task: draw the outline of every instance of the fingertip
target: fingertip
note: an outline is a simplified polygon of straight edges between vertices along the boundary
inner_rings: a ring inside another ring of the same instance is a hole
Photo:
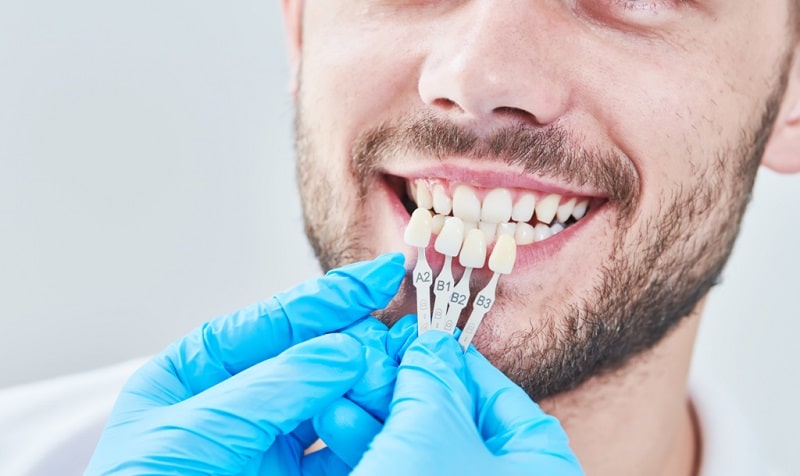
[[[463,369],[464,365],[464,358],[461,348],[453,336],[449,333],[438,330],[430,330],[417,337],[408,348],[400,364],[407,364],[428,365],[433,362],[440,361],[455,371]]]
[[[404,266],[405,262],[405,254],[398,252],[393,252],[391,253],[386,253],[381,255],[376,259],[381,260],[385,260],[396,265]]]
[[[383,254],[373,260],[354,263],[343,267],[330,270],[325,276],[329,278],[341,277],[354,282],[359,288],[363,297],[360,301],[362,305],[373,310],[384,308],[397,292],[406,272],[404,265],[405,256],[400,253]]]
[[[355,467],[368,448],[369,444],[382,429],[382,425],[366,411],[345,397],[335,401],[321,413],[312,418],[314,428],[319,436],[335,454],[351,467]]]
[[[396,362],[400,362],[408,348],[414,341],[417,337],[418,333],[417,320],[417,315],[410,314],[405,316],[394,324],[388,331],[386,343],[386,354]]]

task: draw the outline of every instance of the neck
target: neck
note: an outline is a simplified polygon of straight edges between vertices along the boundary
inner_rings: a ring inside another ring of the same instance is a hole
[[[614,374],[594,379],[575,390],[541,403],[544,409],[560,419],[586,474],[594,476],[638,476],[643,474],[657,476],[696,476],[700,454],[700,440],[687,392],[687,383],[692,351],[702,304],[660,343],[645,355],[638,357],[622,370]]]

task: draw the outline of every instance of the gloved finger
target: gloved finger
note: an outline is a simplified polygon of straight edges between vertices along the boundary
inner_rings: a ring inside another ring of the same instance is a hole
[[[304,449],[309,447],[319,438],[314,428],[312,420],[307,420],[300,423],[295,430],[291,433],[291,437],[296,443],[298,447]]]
[[[324,448],[320,450],[303,457],[301,464],[302,476],[318,476],[322,475],[329,476],[348,476],[353,469],[345,463],[333,452],[328,448]]]
[[[365,410],[348,399],[343,398],[337,400],[322,412],[313,418],[314,428],[319,436],[333,453],[351,468],[356,466],[368,448],[370,443],[381,430],[383,425]]]
[[[322,334],[339,330],[387,305],[397,291],[405,273],[403,254],[396,253],[381,256],[371,261],[358,263],[330,271],[323,277],[308,281],[290,290],[275,296],[272,300],[249,307],[231,315],[219,318],[207,323],[173,344],[163,353],[147,364],[142,372],[144,378],[154,377],[162,378],[164,373],[174,372],[180,384],[187,389],[180,395],[184,398],[198,393],[259,362],[274,356],[291,346]],[[174,386],[169,393],[180,393],[180,386]],[[172,385],[158,379],[158,385]]]
[[[410,315],[402,319],[388,331],[384,324],[373,318],[368,318],[349,327],[341,332],[352,336],[357,339],[364,345],[366,350],[365,354],[368,365],[367,374],[345,395],[381,422],[385,420],[388,414],[388,410],[393,394],[398,365],[406,347],[415,339],[417,334],[416,317]]]
[[[378,419],[382,421],[386,418],[394,387],[398,364],[386,354],[386,338],[388,334],[388,330],[384,324],[373,318],[367,318],[349,327],[341,332],[355,338],[364,346],[367,369],[364,375],[347,394],[347,398],[351,399]]]
[[[409,452],[414,452],[416,448],[433,448],[444,445],[456,435],[462,441],[480,441],[480,436],[473,420],[471,397],[464,383],[466,371],[463,354],[456,340],[448,333],[437,331],[429,331],[418,337],[407,349],[398,371],[397,381],[389,415],[382,430],[375,438],[353,474],[364,475],[380,474],[382,468],[394,466],[407,468],[415,463],[408,461]],[[475,474],[489,474],[490,468],[476,468]],[[433,461],[419,462],[419,469],[433,465]],[[481,462],[490,458],[476,458]],[[438,474],[435,470],[429,473]],[[484,448],[481,443],[477,447]]]
[[[414,342],[417,337],[418,332],[417,319],[417,315],[408,315],[397,321],[390,329],[386,341],[386,349],[388,356],[396,362],[400,362],[409,346]]]
[[[361,344],[352,338],[341,334],[329,334],[313,339],[290,348],[278,356],[256,365],[185,401],[152,411],[162,412],[160,432],[153,432],[160,440],[152,443],[160,447],[169,446],[172,432],[181,443],[173,452],[179,455],[185,453],[188,461],[200,454],[207,461],[226,462],[220,467],[243,467],[249,459],[266,451],[279,435],[288,435],[301,423],[310,419],[343,395],[363,375],[366,365]]]
[[[469,347],[465,357],[468,374],[468,384],[475,399],[477,410],[477,424],[488,449],[495,455],[514,455],[520,462],[541,470],[545,474],[574,475],[583,474],[577,459],[569,446],[569,440],[558,420],[553,416],[547,414],[517,385],[496,368],[473,347]]]

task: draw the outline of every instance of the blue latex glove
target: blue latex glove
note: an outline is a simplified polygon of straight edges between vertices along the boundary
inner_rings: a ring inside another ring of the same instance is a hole
[[[311,474],[303,470],[303,450],[317,438],[309,420],[354,387],[367,369],[364,348],[359,341],[345,334],[323,334],[340,330],[386,306],[396,292],[405,273],[402,255],[394,254],[332,271],[322,278],[307,282],[268,301],[206,324],[172,345],[134,374],[122,391],[87,470],[87,474]]]
[[[338,401],[336,413],[326,412],[327,419],[320,433],[342,458],[332,464],[332,474],[347,474],[348,466],[355,464],[352,474],[358,476],[380,474],[384,476],[404,475],[479,474],[570,476],[584,475],[558,421],[545,413],[516,385],[495,368],[472,347],[465,356],[452,335],[431,330],[409,345],[399,367],[394,395],[385,425],[355,404]]]
[[[382,427],[382,423],[387,417],[394,390],[400,358],[417,335],[417,319],[415,315],[405,317],[388,330],[385,325],[372,318],[361,321],[342,332],[353,337],[363,344],[369,366],[365,374],[343,398],[337,400],[313,418],[314,429],[328,447],[307,456],[304,462],[304,468],[319,468],[317,473],[331,475],[348,475],[361,458],[372,440]]]

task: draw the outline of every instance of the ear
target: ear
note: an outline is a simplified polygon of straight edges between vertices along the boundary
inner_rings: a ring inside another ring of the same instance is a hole
[[[788,81],[788,86],[776,121],[761,163],[765,166],[777,172],[784,173],[795,173],[800,172],[800,45],[795,50]]]
[[[302,39],[302,20],[304,3],[303,0],[282,0],[282,6],[284,23],[289,57],[290,73],[289,91],[292,95],[296,95],[299,87],[299,74],[301,61]]]

